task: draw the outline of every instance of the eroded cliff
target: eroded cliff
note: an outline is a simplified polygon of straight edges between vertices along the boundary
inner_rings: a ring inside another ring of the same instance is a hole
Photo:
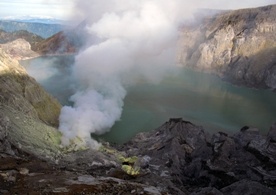
[[[2,133],[5,134],[6,139],[16,146],[32,153],[36,153],[39,155],[45,155],[45,151],[57,153],[59,144],[58,142],[60,134],[54,127],[58,127],[58,119],[61,107],[58,101],[44,91],[44,90],[34,79],[27,75],[26,70],[15,60],[14,60],[0,48],[0,111],[0,124]]]
[[[184,26],[181,30],[178,58],[179,62],[185,66],[189,66],[195,68],[214,72],[234,83],[243,84],[253,87],[263,87],[272,89],[276,89],[276,13],[276,4],[264,7],[224,12],[205,19],[199,24],[190,26]]]
[[[40,55],[31,49],[31,44],[24,39],[20,38],[15,40],[14,41],[3,44],[0,44],[0,48],[6,53],[13,59],[20,60],[24,60],[37,57]]]

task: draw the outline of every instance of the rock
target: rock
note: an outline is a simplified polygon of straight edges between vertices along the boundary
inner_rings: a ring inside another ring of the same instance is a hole
[[[209,187],[206,188],[200,189],[199,191],[191,193],[191,195],[207,195],[205,194],[212,195],[222,195],[224,194],[215,188]]]
[[[149,187],[145,187],[144,189],[145,193],[148,193],[154,195],[161,195],[160,191],[156,188],[151,186]]]
[[[40,55],[32,50],[31,51],[31,47],[30,43],[25,40],[25,39],[20,38],[15,40],[14,41],[3,44],[0,44],[0,47],[9,55],[14,59],[19,60],[25,60],[31,58],[37,57]]]
[[[275,140],[276,136],[276,131],[275,124],[273,124],[270,129],[267,136],[265,137],[256,137],[249,142],[247,146],[247,150],[248,150],[252,153],[258,158],[264,161],[271,162],[269,163],[276,164],[276,144]]]
[[[65,187],[58,187],[60,188],[56,188],[51,191],[54,193],[66,193],[70,191]]]
[[[19,168],[19,173],[22,175],[28,175],[29,174],[29,170],[26,168]]]
[[[257,140],[264,139],[264,136],[260,134],[259,130],[258,129],[246,126],[242,128],[241,128],[240,132],[233,135],[233,137],[237,143],[243,147],[247,146],[251,140]]]
[[[8,130],[10,125],[10,119],[6,116],[2,114],[4,113],[0,113],[0,140],[4,140],[4,139],[7,135]]]
[[[33,154],[40,155],[43,159],[47,156],[52,159],[59,155],[60,133],[54,127],[58,127],[58,120],[61,107],[57,100],[48,94],[34,79],[29,76],[24,68],[15,60],[8,55],[0,47],[0,118],[0,140],[4,138],[5,141],[0,142],[1,147],[3,152],[14,155],[14,148],[16,147]]]
[[[274,123],[269,130],[268,135],[267,135],[270,142],[276,142],[276,123]]]
[[[276,191],[272,189],[257,182],[245,180],[244,180],[234,183],[233,184],[222,189],[221,188],[221,192],[225,195],[238,195],[242,194],[247,195],[255,194],[259,194],[274,195]]]
[[[200,24],[185,26],[181,29],[181,36],[179,40],[179,63],[197,69],[209,71],[213,72],[225,79],[236,84],[242,84],[253,87],[276,89],[276,66],[275,68],[276,56],[275,54],[276,50],[276,25],[275,21],[276,15],[276,5],[270,5],[263,7],[229,11],[224,11],[204,18]]]
[[[146,155],[138,159],[138,163],[137,163],[139,167],[143,168],[144,169],[149,167],[149,165],[151,158],[148,156]]]
[[[8,182],[16,182],[17,172],[18,171],[12,170],[8,170],[10,171],[0,172],[0,176],[2,176],[5,181]]]

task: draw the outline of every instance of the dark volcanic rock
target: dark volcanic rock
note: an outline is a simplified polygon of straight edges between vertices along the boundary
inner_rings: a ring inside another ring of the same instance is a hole
[[[270,140],[268,141],[272,142],[276,142],[276,123],[274,123],[271,127],[268,133],[268,137]]]
[[[180,119],[172,119],[152,132],[139,134],[129,142],[124,145],[122,149],[126,150],[129,155],[134,155],[139,156],[143,159],[148,159],[146,166],[143,164],[143,171],[147,173],[140,182],[148,182],[152,185],[158,185],[152,182],[157,180],[169,189],[172,185],[184,193],[205,194],[256,194],[253,192],[262,192],[266,194],[275,193],[276,177],[275,161],[276,151],[274,137],[275,125],[272,126],[267,136],[260,135],[259,131],[254,128],[246,127],[242,128],[240,132],[232,136],[222,132],[218,132],[211,137],[201,127]],[[249,189],[250,185],[254,185],[254,190]],[[151,179],[156,177],[156,180]],[[172,183],[167,182],[172,180]]]
[[[241,180],[243,181],[237,182],[220,190],[225,195],[241,195],[239,194],[247,195],[260,194],[267,195],[271,195],[275,194],[275,190],[272,189],[257,182],[245,180]]]
[[[261,135],[257,129],[245,127],[238,133],[230,136],[220,131],[211,137],[202,128],[182,119],[172,119],[154,131],[139,134],[126,144],[116,147],[125,151],[128,157],[137,156],[138,160],[133,164],[140,167],[139,175],[134,176],[128,175],[120,169],[120,162],[116,159],[116,155],[92,150],[81,151],[66,155],[59,159],[58,164],[47,163],[27,154],[23,154],[20,150],[9,143],[5,143],[6,132],[10,127],[9,119],[1,116],[0,137],[0,193],[8,194],[10,192],[17,193],[21,191],[25,193],[27,189],[39,192],[73,194],[83,193],[130,194],[197,194],[211,194],[215,195],[228,194],[276,194],[276,189],[275,148],[274,136],[275,125],[272,126],[267,136]]]

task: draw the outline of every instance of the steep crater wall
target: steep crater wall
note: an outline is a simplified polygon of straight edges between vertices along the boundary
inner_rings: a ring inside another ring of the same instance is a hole
[[[10,143],[31,153],[36,153],[39,155],[46,156],[47,154],[46,150],[50,152],[57,152],[59,143],[60,134],[54,127],[58,127],[58,119],[61,107],[57,100],[44,91],[44,90],[34,79],[27,75],[26,71],[17,61],[12,59],[0,48],[0,128],[0,134],[2,134],[2,141],[9,141]]]
[[[204,19],[201,24],[190,26],[184,26],[181,30],[181,34],[179,44],[179,48],[178,59],[180,64],[202,70],[211,71],[232,82],[238,84],[243,84],[252,87],[258,87],[276,89],[276,13],[276,4],[264,7],[224,12]]]

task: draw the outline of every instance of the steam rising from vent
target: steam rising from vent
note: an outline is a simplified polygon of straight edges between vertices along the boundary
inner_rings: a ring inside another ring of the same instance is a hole
[[[60,130],[63,134],[63,144],[68,145],[71,139],[79,137],[85,140],[91,147],[96,148],[99,144],[90,138],[90,133],[102,134],[109,130],[120,118],[123,106],[123,101],[126,95],[126,88],[141,79],[151,82],[159,82],[165,74],[169,73],[169,67],[174,66],[175,48],[178,32],[177,30],[179,9],[178,4],[167,1],[144,1],[133,3],[124,2],[122,7],[117,4],[116,1],[109,1],[109,12],[102,12],[92,16],[92,20],[88,19],[87,30],[91,36],[96,36],[101,41],[91,45],[82,52],[76,58],[76,63],[74,67],[74,75],[79,86],[77,92],[69,99],[74,103],[73,107],[66,106],[62,108],[60,119]],[[99,1],[95,1],[90,5],[97,7]]]
[[[76,63],[74,67],[74,75],[78,87],[76,93],[69,99],[74,103],[73,107],[68,106],[62,107],[60,118],[60,130],[63,134],[63,144],[68,145],[71,139],[78,137],[84,140],[93,148],[97,148],[100,145],[90,137],[90,133],[101,134],[107,132],[120,118],[127,87],[134,84],[141,79],[151,82],[159,82],[165,75],[169,73],[175,63],[175,50],[178,33],[178,29],[184,19],[191,18],[197,4],[182,0],[141,0],[137,1],[125,0],[107,0],[105,1],[95,0],[89,1],[77,1],[76,5],[77,9],[78,17],[86,18],[86,29],[91,37],[97,37],[97,42],[90,45],[76,57]],[[202,1],[198,1],[204,7],[206,7]]]

